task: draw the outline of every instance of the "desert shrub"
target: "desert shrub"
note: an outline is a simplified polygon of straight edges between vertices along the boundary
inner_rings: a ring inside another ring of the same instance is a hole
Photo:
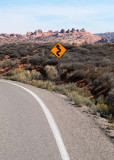
[[[32,65],[31,64],[27,64],[25,68],[26,70],[30,70],[31,72],[32,68]]]
[[[108,121],[109,123],[113,123],[114,121],[113,115],[111,113],[108,117]]]
[[[114,87],[108,94],[108,96],[106,98],[106,103],[110,108],[110,112],[113,116],[114,118]]]
[[[27,58],[23,58],[21,61],[22,64],[26,64],[27,62]]]
[[[102,104],[104,103],[105,99],[104,95],[100,95],[97,99],[97,103]]]
[[[109,109],[107,105],[105,104],[100,104],[98,103],[96,107],[97,112],[101,114],[100,115],[104,117],[105,116],[109,114]]]
[[[91,95],[91,93],[89,89],[85,87],[81,88],[77,87],[76,90],[78,93],[80,95],[84,97],[90,97]]]
[[[103,87],[107,87],[112,88],[114,84],[114,73],[110,72],[111,73],[107,73],[97,78],[93,83],[94,86],[96,87],[100,85]]]
[[[67,84],[62,84],[54,87],[53,90],[63,94],[66,95],[69,93],[76,92],[81,96],[84,97],[90,97],[91,95],[90,91],[86,88],[81,88],[77,87],[75,83],[69,83]]]
[[[106,103],[110,106],[114,106],[114,87],[108,94],[108,96],[106,98]]]
[[[86,48],[79,47],[71,49],[71,51],[75,51],[82,54],[89,54],[89,50]]]
[[[70,100],[74,101],[76,105],[81,106],[85,105],[91,107],[94,105],[92,101],[88,98],[84,97],[80,95],[79,95],[77,91],[73,91],[75,92],[68,93],[68,98],[69,96]]]
[[[54,83],[49,81],[36,80],[32,80],[31,83],[33,85],[37,87],[45,89],[52,90],[52,89],[54,85]]]
[[[103,58],[101,62],[101,65],[104,67],[112,65],[111,64],[111,60],[106,58]]]
[[[3,68],[4,66],[4,62],[0,62],[0,68]]]
[[[77,91],[79,95],[83,96],[84,97],[90,97],[91,95],[90,91],[86,88],[81,88],[77,87],[75,83],[69,83],[67,84],[63,84],[59,86],[60,88],[60,86],[66,90],[68,92],[70,92]]]
[[[59,86],[55,85],[53,88],[53,92],[54,91],[61,94],[66,95],[67,95],[68,92],[63,85],[57,85]]]
[[[17,53],[12,53],[10,56],[10,58],[19,58],[21,56]]]
[[[37,71],[33,70],[31,72],[31,80],[37,80],[41,79],[41,73]]]
[[[26,64],[27,63],[28,65],[30,58],[30,56],[28,55],[22,59],[21,62],[22,64]]]
[[[10,76],[12,80],[17,80],[25,83],[26,82],[34,80],[37,80],[41,78],[41,74],[39,72],[35,71],[30,72],[28,69],[27,71],[22,69],[16,69],[18,70],[13,70],[10,72],[8,72],[6,76]]]
[[[57,69],[53,66],[51,66],[47,65],[46,67],[45,65],[45,69],[47,76],[47,78],[52,81],[54,81],[58,79],[58,73]]]
[[[95,70],[91,69],[88,75],[88,79],[89,77],[93,82],[95,80],[104,74],[104,71],[103,71],[99,69],[98,71],[93,71]]]
[[[29,61],[31,64],[32,65],[37,65],[42,63],[44,59],[44,58],[37,55],[34,55],[33,57],[29,59]]]
[[[28,55],[28,51],[26,50],[20,50],[19,53],[21,57],[24,57]]]
[[[5,68],[6,66],[15,65],[13,64],[18,63],[18,60],[14,61],[7,59],[7,60],[0,62],[0,66],[1,68]]]
[[[77,62],[73,64],[72,61],[70,64],[70,60],[68,66],[66,61],[65,65],[62,65],[61,68],[69,69],[67,70],[69,71],[82,70],[84,67],[85,69],[85,64],[80,62]],[[86,66],[87,66],[87,65],[86,64]]]
[[[77,81],[78,80],[84,79],[85,75],[85,74],[84,70],[77,70],[79,71],[71,72],[71,73],[67,75],[68,80],[72,81],[73,82]]]
[[[36,57],[32,56],[34,57],[30,58],[29,62],[33,65],[37,65],[40,57]]]
[[[70,83],[66,84],[60,85],[62,87],[66,90],[70,91],[71,92],[75,90],[77,89],[75,88],[77,88],[75,83]]]
[[[57,65],[58,63],[57,59],[47,59],[44,61],[43,62],[44,67],[46,65]]]
[[[107,128],[109,130],[114,130],[114,124],[109,124]]]
[[[20,69],[17,70],[14,70],[10,73],[12,74],[11,79],[14,80],[24,82],[24,83],[28,81],[29,79],[30,81],[30,76],[31,78],[30,73],[29,71],[25,72],[27,71]]]
[[[10,77],[14,75],[12,71],[11,70],[6,72],[2,75],[4,76],[6,76]]]

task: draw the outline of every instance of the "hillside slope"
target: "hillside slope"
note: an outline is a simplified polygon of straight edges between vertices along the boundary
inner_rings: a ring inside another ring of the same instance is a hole
[[[113,62],[114,56],[114,43],[100,44],[93,44],[95,45],[86,44],[78,46],[72,45],[64,45],[67,51],[60,60],[60,73],[61,81],[58,81],[59,77],[59,71],[58,60],[56,56],[51,53],[51,50],[54,44],[44,44],[30,43],[28,44],[7,44],[0,47],[0,77],[2,77],[27,83],[43,88],[47,88],[50,90],[61,92],[63,94],[67,95],[71,99],[78,105],[84,105],[93,106],[93,102],[97,106],[96,110],[103,116],[108,117],[114,117],[114,60]]]

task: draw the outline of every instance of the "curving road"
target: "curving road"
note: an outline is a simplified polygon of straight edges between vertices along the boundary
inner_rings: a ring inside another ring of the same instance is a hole
[[[114,156],[114,149],[113,145],[109,140],[94,123],[92,120],[70,104],[66,97],[41,89],[25,84],[17,82],[5,81],[0,80],[0,160],[113,160]]]

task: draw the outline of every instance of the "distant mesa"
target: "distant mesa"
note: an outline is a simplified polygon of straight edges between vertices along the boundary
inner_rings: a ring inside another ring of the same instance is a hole
[[[48,32],[44,32],[40,29],[36,30],[33,32],[30,31],[26,33],[26,35],[17,34],[11,33],[13,34],[9,34],[3,33],[5,34],[0,34],[0,45],[6,43],[54,43],[59,42],[73,44],[73,43],[77,44],[88,43],[94,43],[98,42],[103,43],[108,42],[108,40],[104,38],[101,38],[101,36],[92,34],[86,31],[84,28],[80,30],[78,29],[73,28],[70,30],[71,29],[64,30],[66,29],[62,29],[59,31],[55,31],[49,30]]]
[[[50,33],[51,35],[55,33],[63,33],[63,34],[66,33],[71,33],[82,32],[86,32],[84,28],[80,30],[78,28],[77,30],[74,28],[70,29],[72,30],[69,29],[65,31],[65,29],[61,29],[60,32],[58,32],[58,30],[53,32],[52,30],[47,31],[49,32],[44,32],[40,29],[35,31],[36,32],[28,32],[27,31],[26,36],[37,35],[35,36],[44,35],[50,35],[46,33]]]

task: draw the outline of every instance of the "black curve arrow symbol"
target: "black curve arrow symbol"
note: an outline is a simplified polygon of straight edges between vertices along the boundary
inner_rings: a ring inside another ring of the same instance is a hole
[[[57,43],[56,47],[58,50],[56,54],[59,56],[61,56],[59,54],[61,51],[60,47]]]

